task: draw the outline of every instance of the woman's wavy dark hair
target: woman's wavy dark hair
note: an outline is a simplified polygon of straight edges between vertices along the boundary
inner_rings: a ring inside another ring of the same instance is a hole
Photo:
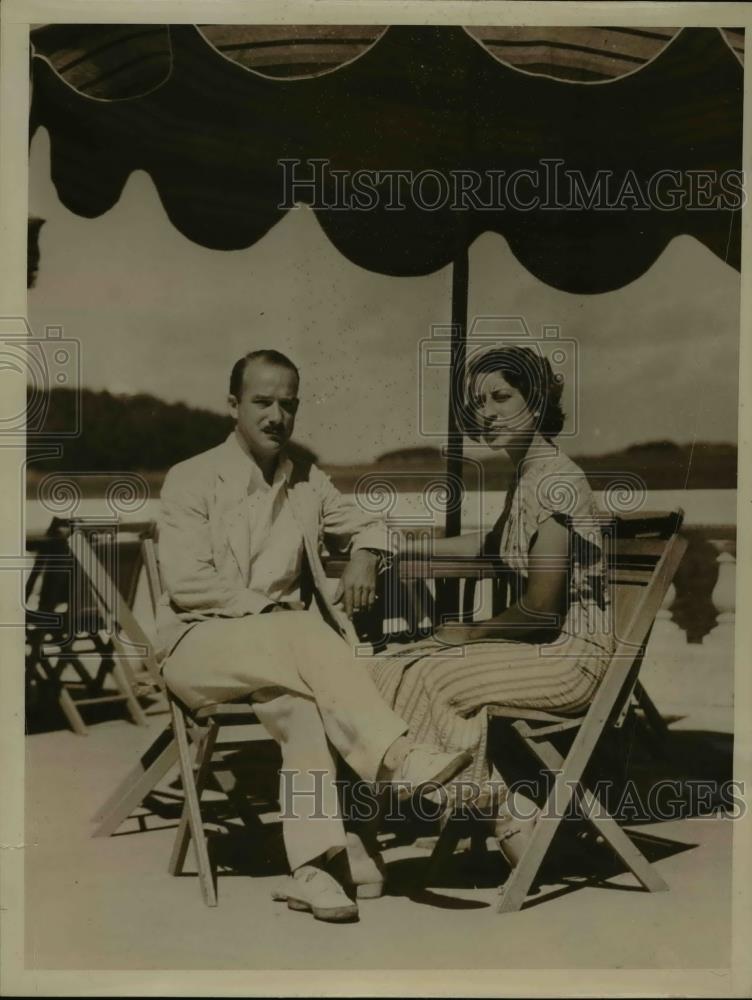
[[[479,418],[473,390],[477,379],[482,375],[499,372],[522,395],[528,408],[534,413],[540,413],[537,429],[547,440],[556,437],[562,429],[565,417],[561,404],[563,380],[555,375],[547,358],[531,348],[514,345],[491,349],[470,359],[466,373],[467,399],[464,416],[464,431],[474,440],[478,440],[482,429],[482,422]]]

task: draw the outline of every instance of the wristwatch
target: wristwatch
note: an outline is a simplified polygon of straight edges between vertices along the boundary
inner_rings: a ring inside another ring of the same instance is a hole
[[[391,569],[395,557],[393,553],[385,550],[370,548],[366,548],[362,551],[367,551],[377,556],[378,560],[377,574],[381,575]]]

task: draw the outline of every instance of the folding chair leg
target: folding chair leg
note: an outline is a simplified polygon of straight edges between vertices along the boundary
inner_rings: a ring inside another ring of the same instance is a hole
[[[474,828],[471,829],[470,840],[470,845],[471,855],[475,864],[481,865],[486,859],[488,849],[487,842],[487,837],[484,831],[478,828],[477,824],[474,824]]]
[[[72,697],[62,683],[58,695],[59,705],[71,727],[76,734],[84,736],[88,735],[88,729],[84,722]]]
[[[112,834],[118,827],[144,800],[149,793],[154,790],[178,759],[178,750],[171,725],[168,725],[140,757],[139,761],[119,784],[91,818],[92,822],[100,822],[92,836],[106,836]],[[188,738],[193,738],[189,731]]]
[[[500,889],[500,897],[497,907],[499,913],[515,912],[521,908],[542,863],[546,856],[562,818],[565,814],[572,798],[575,784],[580,780],[589,749],[581,747],[576,754],[571,753],[565,761],[550,742],[538,742],[533,738],[522,735],[523,740],[527,748],[550,772],[555,773],[554,783],[543,809],[543,815],[535,825],[525,852],[504,885]]]
[[[203,898],[208,906],[217,906],[217,898],[209,858],[207,845],[194,778],[193,768],[183,711],[172,701],[170,705],[175,736],[178,748],[181,776],[184,788],[187,821],[191,832]]]
[[[602,835],[611,848],[635,876],[645,889],[652,892],[669,890],[667,884],[636,846],[628,835],[610,815],[599,815],[598,811],[605,809],[590,790],[583,789],[581,796],[588,822]]]
[[[177,744],[172,735],[171,729],[167,729],[155,742],[147,753],[100,809],[95,819],[100,821],[92,836],[103,837],[112,835],[119,827],[156,787],[178,760]],[[168,740],[157,756],[148,766],[144,767],[144,761],[158,745],[164,743],[164,736]]]
[[[105,801],[101,803],[97,810],[91,817],[92,822],[100,821],[109,814],[114,807],[125,797],[166,748],[171,744],[175,747],[175,760],[177,760],[177,747],[175,743],[171,725],[168,725],[153,741],[148,748],[139,758],[138,762],[110,794]]]
[[[580,794],[581,799],[585,807],[585,816],[588,821],[603,837],[612,849],[648,891],[666,891],[668,886],[639,850],[626,833],[606,811],[602,803],[587,789],[583,788]],[[533,748],[536,754],[546,767],[553,771],[561,768],[563,761],[561,756],[550,743],[542,742]]]
[[[570,787],[563,784],[559,775],[556,780],[543,812],[548,812],[548,803],[556,803],[551,815],[539,820],[534,826],[530,841],[520,861],[513,869],[505,884],[499,888],[500,897],[497,906],[497,913],[517,912],[522,906],[547,853],[560,822],[560,818],[572,793]],[[563,800],[557,802],[559,792],[563,792]]]
[[[257,811],[249,804],[246,794],[237,789],[235,780],[221,773],[214,772],[213,778],[219,788],[225,795],[231,807],[243,823],[249,836],[258,838],[263,843],[268,832]]]
[[[116,657],[111,671],[117,685],[121,692],[125,697],[126,704],[129,712],[134,723],[138,725],[146,725],[147,721],[146,717],[134,694],[132,686],[122,665]]]
[[[450,816],[445,818],[439,837],[430,857],[424,880],[424,886],[433,884],[453,855],[462,836],[463,829],[467,826],[467,821],[462,818]]]
[[[669,734],[668,726],[663,717],[648,694],[643,685],[639,681],[635,683],[634,692],[634,696],[637,703],[644,715],[649,728],[660,745],[665,742]]]
[[[211,722],[204,738],[197,750],[197,765],[194,782],[195,793],[199,803],[211,766],[213,754],[219,727],[215,722]],[[191,836],[189,801],[187,793],[178,827],[169,864],[169,873],[176,875],[182,872]],[[201,827],[203,836],[203,822]]]

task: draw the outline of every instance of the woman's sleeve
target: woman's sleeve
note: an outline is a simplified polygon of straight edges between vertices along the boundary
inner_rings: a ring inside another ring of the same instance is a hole
[[[578,549],[579,561],[586,564],[596,561],[601,556],[602,544],[601,524],[594,498],[585,474],[577,467],[545,471],[536,481],[528,512],[534,523],[530,526],[537,530],[548,518],[553,517],[573,533]]]

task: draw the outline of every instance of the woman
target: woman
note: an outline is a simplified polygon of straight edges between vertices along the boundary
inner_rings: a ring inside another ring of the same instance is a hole
[[[411,738],[435,743],[443,749],[468,750],[474,760],[456,779],[455,789],[479,787],[479,802],[490,792],[487,752],[487,705],[501,705],[567,713],[582,709],[590,702],[613,652],[601,535],[595,501],[583,471],[553,444],[564,420],[560,402],[563,385],[555,379],[548,361],[529,348],[511,347],[490,350],[472,360],[468,367],[471,436],[510,456],[514,470],[504,509],[490,533],[477,532],[434,542],[434,555],[499,556],[510,576],[510,600],[505,611],[479,623],[442,625],[429,643],[395,657],[374,661],[371,672],[382,695],[408,725]],[[495,830],[510,861],[515,864],[534,819],[534,805],[519,797],[500,811]],[[527,825],[518,821],[523,814],[531,818]]]

